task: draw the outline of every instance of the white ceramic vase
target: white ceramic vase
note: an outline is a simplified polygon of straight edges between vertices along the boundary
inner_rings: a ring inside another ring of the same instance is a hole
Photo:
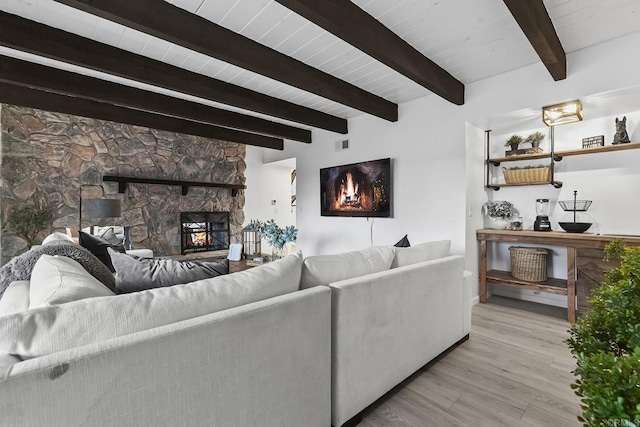
[[[485,219],[485,228],[492,229],[507,229],[510,224],[510,219],[506,219],[498,217],[492,217],[486,216]]]

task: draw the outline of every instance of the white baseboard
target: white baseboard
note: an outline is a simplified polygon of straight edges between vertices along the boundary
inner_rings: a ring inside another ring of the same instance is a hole
[[[477,304],[479,304],[479,296],[478,296],[471,298],[471,305],[473,306]]]

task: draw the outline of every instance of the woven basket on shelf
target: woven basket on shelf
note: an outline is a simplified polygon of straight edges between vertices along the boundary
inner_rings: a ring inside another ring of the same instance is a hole
[[[546,182],[550,182],[550,169],[549,165],[544,167],[521,169],[511,169],[503,168],[504,177],[507,184],[524,184]]]
[[[511,275],[515,278],[522,280],[536,282],[547,280],[547,249],[526,247],[510,246],[511,270]]]

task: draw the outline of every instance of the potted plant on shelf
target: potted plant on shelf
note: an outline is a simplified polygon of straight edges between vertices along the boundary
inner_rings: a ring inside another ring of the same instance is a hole
[[[544,134],[538,131],[529,135],[524,141],[524,142],[529,143],[531,143],[533,149],[538,149],[541,141],[545,138]]]
[[[270,219],[269,221],[263,222],[259,220],[251,220],[250,226],[259,233],[261,237],[266,239],[272,248],[271,260],[281,258],[284,254],[283,252],[285,244],[297,241],[297,237],[298,229],[291,225],[283,228],[277,225],[274,219]]]
[[[505,229],[509,226],[511,218],[517,216],[517,211],[512,203],[507,201],[497,200],[499,201],[488,201],[483,204],[483,214],[490,219],[485,223],[485,228],[500,229]]]
[[[571,386],[581,399],[583,414],[580,420],[586,426],[638,426],[640,422],[640,343],[640,248],[625,247],[623,242],[619,240],[606,245],[605,252],[607,259],[619,258],[621,262],[620,267],[607,273],[601,286],[593,290],[590,298],[591,310],[574,324],[570,331],[570,337],[566,341],[577,361],[577,366],[573,373],[580,378]]]
[[[519,144],[523,142],[523,138],[520,136],[516,134],[514,134],[505,142],[505,146],[509,146],[513,152],[517,151],[519,146]]]

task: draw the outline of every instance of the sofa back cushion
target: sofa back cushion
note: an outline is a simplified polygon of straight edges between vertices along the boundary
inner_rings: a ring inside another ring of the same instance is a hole
[[[413,264],[420,262],[432,260],[444,257],[449,255],[450,247],[451,243],[450,240],[427,242],[410,247],[395,247],[395,256],[391,268],[395,268]]]
[[[54,256],[43,254],[36,263],[31,274],[29,293],[29,308],[34,308],[65,303],[82,299],[106,296],[112,296],[116,294],[92,276],[76,261],[70,258],[62,256]]]
[[[362,276],[387,270],[389,269],[394,258],[394,251],[392,246],[378,246],[340,254],[330,255],[313,256],[307,257],[304,261],[300,286],[302,289],[320,285],[328,285],[335,282]]]
[[[185,284],[114,296],[85,299],[64,304],[38,308],[4,317],[0,323],[0,351],[24,358],[32,358],[141,331],[292,292],[299,288],[302,263],[301,252],[246,271]]]

